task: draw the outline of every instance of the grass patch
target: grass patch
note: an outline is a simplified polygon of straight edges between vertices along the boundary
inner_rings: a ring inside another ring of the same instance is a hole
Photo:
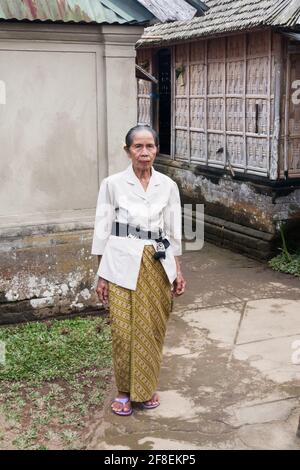
[[[0,439],[0,449],[10,448],[25,449],[43,449],[82,448],[83,437],[90,419],[102,408],[103,401],[112,376],[111,341],[110,329],[106,320],[98,317],[86,317],[73,319],[38,322],[0,328],[0,341],[5,342],[6,358],[5,365],[0,365],[0,424],[4,431],[4,439]]]
[[[276,271],[278,271],[294,275],[299,277],[300,275],[300,253],[291,254],[290,253],[288,258],[284,252],[269,261],[269,266]]]
[[[285,226],[282,222],[279,229],[281,238],[282,246],[280,254],[269,261],[270,267],[276,271],[278,271],[300,277],[300,252],[298,249],[294,249],[294,253],[291,255],[286,238]]]
[[[85,368],[91,367],[98,363],[105,367],[109,365],[111,361],[110,332],[102,318],[96,318],[95,320],[79,318],[70,320],[29,323],[13,327],[0,328],[0,340],[6,344],[6,364],[0,368],[0,380],[6,379],[15,381],[24,380],[32,382],[37,382],[59,378],[64,379],[69,379],[77,372]]]

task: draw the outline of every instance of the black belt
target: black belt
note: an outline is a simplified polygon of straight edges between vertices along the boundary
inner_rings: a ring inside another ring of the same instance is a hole
[[[113,222],[111,234],[115,236],[127,237],[130,236],[134,238],[140,239],[157,240],[161,239],[162,235],[162,228],[161,230],[160,228],[158,232],[148,231],[142,229],[138,226],[133,226],[128,224],[117,222]]]

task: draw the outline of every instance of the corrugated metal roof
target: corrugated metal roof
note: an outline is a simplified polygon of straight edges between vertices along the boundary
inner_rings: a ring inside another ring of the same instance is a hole
[[[184,0],[138,0],[138,2],[148,9],[157,18],[162,22],[165,22],[179,20],[189,20],[195,17],[197,9]]]
[[[206,4],[199,0],[186,0],[186,1],[197,9],[202,13],[208,10],[208,8]]]
[[[142,39],[138,43],[139,46],[148,44],[157,45],[178,41],[187,40],[226,32],[237,31],[265,26],[271,26],[294,27],[300,25],[300,0],[206,0],[205,3],[209,8],[205,15],[188,21],[175,22],[170,24],[158,25],[146,29]]]
[[[141,5],[139,4],[137,0],[101,0],[101,3],[129,22],[136,20],[137,22],[144,23],[145,21],[149,21],[153,19],[153,14]]]
[[[0,19],[11,20],[24,20],[35,21],[33,20],[60,22],[81,22],[88,23],[93,22],[97,23],[138,24],[144,24],[154,18],[152,14],[135,0],[126,0],[126,2],[119,0],[0,0]]]

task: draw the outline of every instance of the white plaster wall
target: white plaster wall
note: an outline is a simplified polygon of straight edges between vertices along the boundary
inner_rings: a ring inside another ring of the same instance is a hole
[[[135,72],[135,61],[134,50],[132,49],[127,53],[131,52],[131,56],[123,57],[117,57],[111,56],[106,58],[107,92],[107,119],[108,127],[107,131],[108,147],[108,173],[113,174],[126,168],[130,162],[123,148],[125,144],[125,137],[129,129],[137,124],[137,94]],[[105,50],[112,54],[111,48]]]
[[[127,156],[123,149],[125,142],[125,136],[129,129],[137,124],[137,83],[135,75],[135,69],[136,57],[135,44],[140,37],[143,31],[143,27],[113,26],[103,26],[102,29],[103,34],[106,90],[107,142],[108,168],[107,167],[108,174],[113,174],[124,169],[128,166],[129,161]]]
[[[143,28],[122,26],[46,25],[16,23],[3,23],[0,32],[0,234],[8,228],[29,225],[33,227],[45,223],[67,223],[77,221],[81,214],[87,223],[87,214],[91,213],[90,222],[92,228],[99,186],[104,177],[125,168],[129,162],[123,150],[125,135],[129,128],[136,124],[137,110],[135,68],[135,44],[142,34]]]
[[[0,173],[0,215],[4,216],[49,211],[90,208],[94,206],[98,187],[97,152],[97,109],[95,53],[57,50],[0,50],[0,79],[5,83],[6,95],[6,104],[0,105],[0,140],[1,144]]]

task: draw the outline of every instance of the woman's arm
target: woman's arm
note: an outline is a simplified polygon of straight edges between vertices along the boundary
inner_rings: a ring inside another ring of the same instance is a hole
[[[183,277],[180,266],[180,264],[178,256],[175,256],[176,267],[177,275],[175,282],[174,280],[174,285],[173,294],[175,297],[183,294],[185,290],[186,282]]]
[[[100,186],[97,203],[92,250],[92,254],[97,255],[98,261],[98,267],[99,267],[103,253],[104,253],[105,247],[111,233],[111,229],[114,218],[114,211],[110,196],[107,178],[102,181]],[[108,283],[104,278],[99,277],[96,288],[96,292],[100,301],[102,302],[105,308],[108,306]]]
[[[182,230],[181,215],[181,205],[179,191],[177,186],[175,182],[174,182],[172,187],[169,201],[167,206],[164,212],[164,226],[166,234],[170,241],[173,251],[175,259],[176,265],[177,276],[173,284],[173,289],[172,291],[174,296],[178,296],[183,294],[185,290],[186,283],[183,277],[180,266],[179,257],[182,253],[181,242],[181,234]]]
[[[97,294],[99,299],[103,304],[105,308],[108,307],[108,281],[100,277],[99,276],[96,290]],[[98,255],[98,265],[99,265],[101,261],[102,255]]]

